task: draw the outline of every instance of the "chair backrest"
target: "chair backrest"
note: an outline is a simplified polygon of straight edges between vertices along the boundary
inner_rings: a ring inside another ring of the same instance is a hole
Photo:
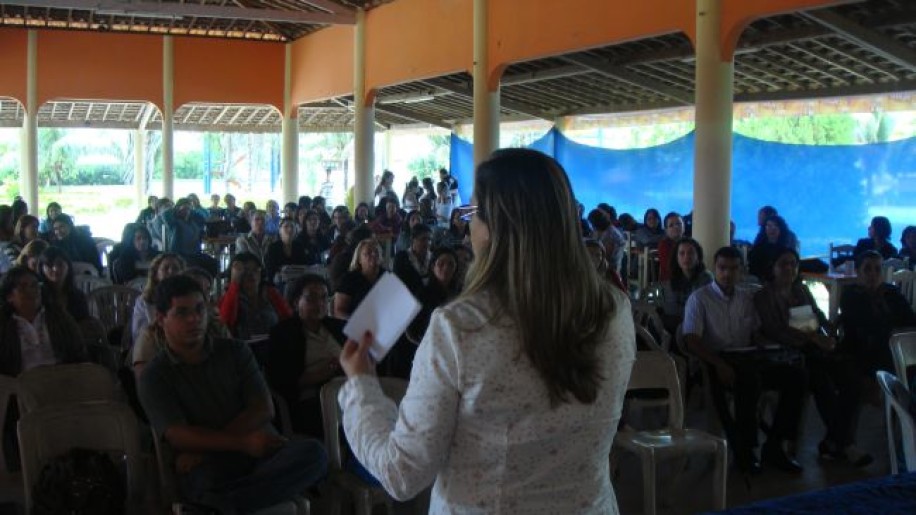
[[[835,245],[832,241],[829,246],[829,259],[831,263],[838,262],[842,260],[852,259],[855,248],[855,246],[851,244],[843,244]]]
[[[99,320],[105,328],[106,334],[116,327],[124,327],[129,329],[134,306],[141,292],[131,287],[120,285],[111,285],[92,290],[87,296],[89,311],[91,315]]]
[[[0,431],[7,427],[7,422],[6,417],[8,413],[9,403],[17,395],[18,383],[16,379],[12,377],[4,375],[0,375]],[[10,476],[13,472],[7,469],[7,462],[4,450],[5,445],[0,444],[0,478],[4,478]]]
[[[146,285],[148,277],[144,276],[140,276],[131,280],[123,285],[136,290],[142,293]]]
[[[882,267],[885,277],[885,282],[893,282],[893,274],[898,271],[907,269],[907,262],[902,259],[896,258],[890,258],[883,261]]]
[[[87,295],[96,289],[112,285],[111,279],[85,274],[78,274],[73,276],[75,287]]]
[[[658,282],[653,282],[640,292],[639,304],[655,305],[656,306],[662,304],[662,299],[664,295],[664,288],[662,284]]]
[[[92,402],[63,406],[51,406],[24,414],[18,422],[18,430],[26,508],[26,513],[31,511],[32,489],[39,478],[42,467],[52,459],[66,453],[74,447],[105,452],[112,458],[116,466],[126,463],[128,498],[137,499],[142,492],[141,457],[137,420],[129,406],[116,402]]]
[[[115,401],[118,396],[117,387],[111,372],[103,366],[92,363],[70,364],[37,367],[23,372],[18,378],[20,412],[24,414],[43,407],[93,401]]]
[[[282,283],[287,283],[292,281],[309,273],[309,267],[305,265],[284,265],[279,272],[279,278]]]
[[[672,358],[664,352],[654,351],[638,351],[628,386],[626,390],[659,389],[668,390],[668,427],[672,430],[682,430],[684,426],[682,396],[676,366]]]
[[[665,350],[659,345],[654,336],[650,333],[648,329],[640,325],[634,325],[637,343],[637,349],[643,348],[638,344],[642,343],[647,350],[665,352]]]
[[[77,261],[73,261],[71,269],[74,277],[81,275],[90,275],[97,276],[99,275],[98,270],[93,264]]]
[[[909,387],[912,387],[909,383],[910,376],[906,370],[911,366],[916,365],[916,331],[903,331],[892,334],[889,343],[895,366],[896,376]]]
[[[916,272],[905,270],[896,271],[892,276],[892,281],[900,290],[902,294],[909,302],[912,308],[916,311]]]
[[[648,331],[663,350],[667,351],[670,349],[672,337],[665,328],[662,320],[655,306],[647,304],[637,303],[632,306],[634,321],[634,325],[644,327]]]
[[[883,392],[885,401],[885,413],[888,432],[888,442],[892,473],[897,474],[899,467],[897,461],[898,455],[896,447],[896,439],[893,434],[892,413],[896,415],[899,425],[906,469],[910,471],[916,470],[916,424],[910,411],[911,398],[910,393],[897,377],[885,371],[876,371],[877,380]]]
[[[331,471],[338,471],[342,469],[343,461],[343,443],[340,437],[340,428],[342,424],[342,415],[338,400],[338,393],[346,381],[344,377],[337,377],[325,384],[320,391],[320,397],[324,429],[325,446],[329,457],[329,467]],[[406,392],[408,384],[404,379],[386,377],[377,378],[385,395],[399,404]]]

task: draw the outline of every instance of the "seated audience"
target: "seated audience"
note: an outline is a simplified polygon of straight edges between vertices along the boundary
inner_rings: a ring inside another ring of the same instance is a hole
[[[284,218],[280,224],[279,239],[271,243],[268,247],[264,264],[267,278],[272,281],[278,282],[278,274],[283,267],[289,265],[305,265],[307,260],[305,247],[301,241],[296,238],[297,230],[296,222],[290,218]]]
[[[626,287],[623,283],[619,275],[615,270],[611,269],[606,258],[604,247],[601,243],[593,239],[585,239],[585,246],[600,277],[608,281],[625,292],[627,291]]]
[[[56,202],[50,202],[46,208],[46,218],[40,221],[39,232],[50,236],[49,239],[53,239],[53,220],[59,215],[63,213],[61,205]]]
[[[413,227],[419,224],[422,224],[422,218],[419,211],[414,210],[409,212],[408,212],[403,223],[396,243],[395,244],[395,251],[398,252],[409,249],[411,245],[411,231]]]
[[[328,233],[328,237],[331,242],[334,242],[346,235],[348,225],[352,222],[347,207],[341,205],[335,207],[331,216],[332,222]]]
[[[734,451],[737,464],[742,473],[755,473],[761,469],[755,453],[759,423],[757,405],[762,391],[772,389],[779,391],[779,400],[762,454],[763,462],[788,472],[798,472],[803,469],[787,452],[784,446],[787,441],[796,441],[807,382],[805,370],[801,366],[737,350],[756,344],[759,322],[750,292],[736,287],[741,271],[741,256],[737,249],[724,247],[716,251],[714,282],[693,292],[687,302],[683,327],[683,333],[689,349],[709,367],[710,385],[714,403],[730,446]],[[725,395],[727,389],[733,393],[735,410],[732,418]]]
[[[265,232],[276,239],[279,232],[279,223],[282,218],[279,205],[277,201],[271,199],[266,202],[265,209]]]
[[[367,224],[371,222],[371,211],[369,205],[365,202],[360,202],[357,206],[355,210],[355,214],[354,219],[357,224]]]
[[[659,275],[659,281],[663,282],[670,279],[672,268],[670,267],[671,261],[670,255],[676,243],[684,234],[684,223],[680,216],[675,212],[669,212],[664,219],[664,237],[658,243]]]
[[[230,281],[228,287],[219,304],[220,317],[235,338],[249,340],[255,337],[267,335],[270,329],[280,321],[289,318],[293,313],[275,286],[262,280],[262,268],[255,255],[244,253],[234,255],[230,267]]]
[[[157,211],[156,206],[159,199],[154,194],[147,197],[147,207],[141,210],[135,222],[140,224],[147,225],[158,214]]]
[[[163,250],[180,255],[185,261],[193,266],[200,266],[215,276],[219,271],[219,264],[214,258],[201,252],[202,237],[205,227],[205,219],[197,213],[192,211],[192,205],[189,199],[183,198],[176,203],[174,208],[165,209],[154,221],[155,230],[151,234],[161,233],[163,226],[167,235],[167,243]]]
[[[101,258],[97,248],[92,238],[75,228],[71,219],[68,215],[60,214],[53,220],[53,229],[55,237],[51,242],[51,246],[62,249],[72,261],[87,263],[92,265],[101,273],[102,269]]]
[[[653,248],[657,247],[658,243],[665,235],[665,231],[661,224],[661,217],[657,209],[651,208],[645,212],[643,224],[634,232],[633,237],[634,241],[640,246]]]
[[[769,264],[773,262],[775,255],[783,248],[792,248],[798,250],[797,241],[791,233],[784,219],[776,214],[767,218],[761,231],[757,236],[748,256],[750,274],[756,277],[761,281],[767,281],[771,272]]]
[[[342,279],[349,271],[350,265],[353,260],[353,256],[356,248],[363,239],[373,238],[372,231],[365,225],[355,226],[345,235],[343,248],[334,252],[334,256],[329,262],[328,270],[331,283],[332,291],[336,291],[339,287]]]
[[[634,217],[628,213],[622,213],[617,219],[617,224],[616,226],[621,232],[633,234],[639,229],[639,225]]]
[[[881,216],[877,216],[872,218],[871,222],[868,228],[868,237],[858,240],[853,253],[854,258],[869,250],[877,251],[884,259],[896,258],[898,253],[896,248],[890,242],[890,238],[892,231],[890,221],[885,217]]]
[[[856,256],[857,283],[849,286],[843,290],[840,300],[841,322],[843,329],[843,338],[840,344],[840,351],[852,356],[860,373],[869,379],[874,379],[876,370],[885,370],[893,373],[895,369],[889,347],[889,340],[893,330],[916,326],[916,317],[909,303],[896,286],[884,282],[882,266],[883,260],[881,254],[874,250],[866,250]]]
[[[259,261],[263,267],[265,263],[267,253],[269,246],[277,239],[267,232],[267,214],[263,211],[257,210],[251,214],[251,230],[246,234],[238,236],[236,240],[236,253],[248,253],[254,255]]]
[[[683,322],[686,305],[689,298],[694,291],[709,284],[713,281],[713,275],[706,269],[703,258],[703,249],[697,241],[686,236],[677,241],[669,258],[668,267],[671,271],[670,278],[662,283],[662,294],[661,305],[663,324],[670,334],[675,334],[678,326]]]
[[[395,198],[387,197],[382,200],[384,203],[384,211],[369,224],[370,228],[375,234],[382,235],[386,235],[391,237],[393,242],[396,241],[401,229],[402,220],[398,212],[397,202]]]
[[[137,224],[129,224],[130,228],[125,235],[126,239],[123,243],[117,258],[112,262],[112,277],[114,282],[118,284],[126,283],[137,277],[147,276],[152,261],[160,252],[152,246],[152,237],[148,230],[145,226]]]
[[[334,315],[341,319],[348,319],[381,276],[384,271],[380,265],[381,247],[375,239],[368,238],[359,242],[354,251],[348,272],[342,277],[334,296]]]
[[[407,287],[415,297],[419,296],[429,278],[432,254],[430,250],[431,238],[431,230],[427,225],[419,224],[414,226],[410,233],[411,243],[409,249],[400,251],[395,256],[393,267],[393,271]]]
[[[15,266],[0,278],[0,374],[15,377],[24,371],[38,366],[79,362],[87,360],[87,351],[81,338],[77,323],[66,312],[60,304],[53,302],[44,302],[38,276],[25,267]]]
[[[17,260],[24,247],[31,242],[40,239],[38,218],[25,214],[20,217],[15,225],[13,237],[10,243],[4,250],[8,258],[13,262]]]
[[[294,307],[294,316],[280,322],[270,330],[266,375],[268,382],[274,390],[288,402],[293,431],[322,439],[324,435],[319,393],[322,386],[334,377],[342,375],[339,360],[341,348],[346,339],[343,333],[344,321],[332,318],[328,314],[329,289],[326,279],[316,275],[306,275],[295,280],[289,285],[287,298],[290,305]]]
[[[461,210],[456,209],[451,212],[450,219],[447,229],[438,229],[435,234],[433,246],[437,248],[442,247],[453,247],[457,245],[461,245],[468,244],[470,240],[468,223],[465,219],[464,214]]]
[[[179,255],[171,253],[163,253],[154,258],[151,263],[145,286],[142,293],[136,300],[132,314],[131,323],[131,342],[137,341],[142,330],[148,326],[155,318],[155,309],[154,304],[156,287],[167,278],[179,274],[185,269],[185,262]]]
[[[600,242],[604,247],[606,256],[611,269],[620,275],[626,248],[625,250],[626,241],[623,235],[610,221],[607,214],[596,208],[589,213],[588,219],[592,226],[594,238]]]
[[[41,275],[43,283],[42,290],[42,296],[45,304],[56,303],[72,317],[77,323],[81,323],[90,318],[85,294],[75,286],[73,276],[72,263],[66,252],[59,248],[52,246],[44,251],[39,258]]]
[[[873,461],[872,457],[855,446],[855,435],[861,394],[860,381],[852,360],[835,352],[836,342],[833,330],[808,289],[802,282],[798,272],[799,257],[795,249],[783,248],[772,265],[771,278],[762,289],[755,294],[754,302],[761,322],[761,332],[768,340],[803,353],[815,404],[826,429],[826,433],[818,447],[820,457],[830,459],[843,459],[857,467],[864,467]]]
[[[325,475],[328,458],[321,444],[309,439],[286,440],[278,435],[271,424],[274,411],[269,391],[251,351],[245,343],[236,340],[213,338],[207,333],[208,309],[199,284],[189,277],[177,276],[163,281],[156,293],[156,321],[164,336],[165,348],[147,364],[139,383],[139,397],[157,436],[169,444],[175,453],[175,470],[181,495],[186,500],[206,505],[220,513],[249,513],[271,506],[299,495]]]
[[[305,249],[306,258],[304,264],[309,265],[319,265],[323,264],[323,253],[329,249],[331,245],[330,240],[321,232],[321,220],[319,214],[313,210],[309,210],[304,213],[304,222],[302,230],[296,237],[302,244]]]

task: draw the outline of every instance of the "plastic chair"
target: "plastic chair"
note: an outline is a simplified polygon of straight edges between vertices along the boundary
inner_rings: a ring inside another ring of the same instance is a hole
[[[665,457],[681,457],[688,453],[709,453],[714,455],[715,467],[713,478],[713,504],[715,510],[723,510],[726,504],[727,457],[727,444],[725,440],[703,431],[684,428],[684,410],[677,371],[673,360],[663,352],[638,352],[627,390],[646,389],[664,389],[668,391],[668,424],[664,429],[639,431],[622,429],[616,435],[613,446],[634,453],[640,457],[643,471],[643,493],[644,503],[643,512],[651,515],[656,513],[656,469],[658,460]]]
[[[50,460],[76,447],[105,452],[111,456],[116,465],[126,464],[128,500],[134,505],[140,499],[143,489],[142,464],[137,420],[134,414],[127,405],[116,402],[88,402],[64,406],[49,406],[24,414],[18,422],[18,436],[20,446],[26,513],[31,512],[32,490],[44,465]]]
[[[634,325],[645,328],[651,334],[662,350],[666,351],[670,350],[672,337],[665,328],[662,320],[655,306],[653,305],[639,303],[632,306],[634,321]]]
[[[81,275],[90,275],[98,277],[99,275],[98,269],[92,264],[84,262],[75,261],[72,264],[71,270],[74,276],[75,277]]]
[[[104,327],[106,335],[118,327],[129,328],[135,303],[141,292],[131,287],[120,285],[111,285],[92,290],[87,296],[89,313],[100,321]]]
[[[354,474],[344,469],[344,461],[346,449],[345,442],[340,436],[342,416],[338,400],[339,392],[347,378],[338,377],[325,384],[320,391],[320,397],[324,427],[325,445],[329,459],[329,476],[333,490],[331,514],[338,515],[341,510],[339,492],[343,491],[355,502],[355,515],[371,515],[373,506],[385,503],[390,515],[392,511],[392,499],[382,487],[368,485]],[[406,392],[407,382],[401,379],[382,377],[378,379],[386,396],[399,403]]]
[[[912,308],[916,311],[916,271],[901,270],[896,272],[892,276],[892,281],[900,290],[902,294],[909,302]]]
[[[141,276],[133,279],[124,284],[124,285],[137,291],[142,292],[146,285],[147,281],[147,277]]]
[[[885,282],[893,282],[893,275],[899,271],[908,269],[908,264],[905,260],[897,258],[890,258],[883,261],[882,265],[882,269],[885,276]]]
[[[916,331],[901,331],[893,333],[890,339],[889,344],[895,367],[896,375],[908,388],[912,386],[910,383],[911,376],[906,369],[912,366],[916,366]]]
[[[87,295],[97,289],[104,287],[111,286],[112,282],[108,278],[85,274],[74,274],[73,277],[75,287]]]
[[[892,474],[897,474],[899,470],[897,443],[894,428],[893,417],[895,414],[898,420],[906,470],[911,471],[916,470],[916,423],[909,409],[912,399],[911,394],[903,383],[895,376],[887,371],[876,371],[876,377],[884,395],[885,403],[885,420],[886,424],[889,454]]]
[[[853,253],[854,255],[855,246],[851,244],[845,244],[835,245],[832,241],[829,245],[829,249],[828,262],[831,268],[838,266],[846,261],[854,259]]]
[[[18,378],[19,394],[18,398],[20,411],[23,415],[37,409],[52,406],[97,401],[119,401],[117,386],[110,371],[103,366],[92,363],[79,363],[38,367],[22,372]]]

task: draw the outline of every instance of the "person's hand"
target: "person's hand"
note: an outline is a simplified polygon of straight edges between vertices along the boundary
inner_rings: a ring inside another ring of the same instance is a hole
[[[347,340],[342,350],[340,357],[340,364],[348,378],[364,374],[373,374],[375,370],[375,366],[368,352],[373,341],[373,337],[371,333],[367,331],[364,335],[360,343],[352,340]]]
[[[245,274],[245,265],[241,262],[236,262],[232,264],[230,272],[230,281],[233,283],[240,284]]]
[[[715,365],[715,370],[720,382],[724,385],[728,387],[733,387],[735,380],[735,373],[733,368],[729,365],[724,362]]]
[[[836,346],[836,342],[835,338],[830,337],[820,334],[814,335],[814,342],[816,346],[825,351],[830,352],[834,350]]]
[[[268,454],[272,451],[282,446],[287,440],[280,436],[260,430],[256,430],[244,436],[243,447],[243,452],[253,457],[259,458]]]
[[[175,460],[175,469],[180,474],[185,474],[191,471],[201,463],[204,455],[195,453],[180,453]]]

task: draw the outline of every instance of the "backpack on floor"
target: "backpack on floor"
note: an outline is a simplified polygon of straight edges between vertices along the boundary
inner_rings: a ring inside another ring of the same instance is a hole
[[[32,493],[32,515],[68,514],[73,515],[119,515],[125,513],[126,493],[126,480],[108,455],[102,452],[76,448],[51,460],[43,467]]]

